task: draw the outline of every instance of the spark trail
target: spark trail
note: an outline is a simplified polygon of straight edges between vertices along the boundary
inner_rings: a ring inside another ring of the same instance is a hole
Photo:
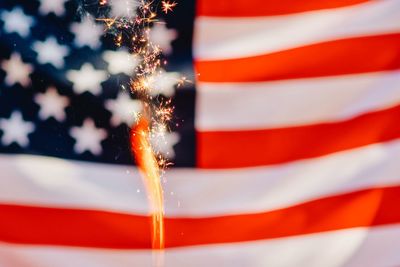
[[[161,178],[165,168],[171,163],[153,146],[151,141],[165,142],[165,135],[168,131],[168,127],[174,109],[169,99],[154,97],[154,85],[159,77],[164,73],[163,68],[166,63],[162,58],[162,50],[158,45],[151,42],[150,37],[151,26],[156,23],[161,23],[157,18],[157,7],[161,2],[161,9],[166,13],[171,12],[178,3],[167,1],[131,0],[98,0],[96,20],[104,23],[108,34],[112,34],[116,45],[127,47],[132,56],[140,59],[140,64],[136,67],[134,77],[131,77],[129,88],[132,94],[142,101],[143,110],[140,114],[136,114],[138,120],[132,127],[130,134],[130,145],[144,182],[151,207],[152,225],[152,250],[161,251],[164,247],[164,205]],[[154,265],[158,266],[162,265],[162,258],[157,256]],[[183,78],[175,82],[179,86],[187,80]],[[121,10],[121,3],[125,5]]]

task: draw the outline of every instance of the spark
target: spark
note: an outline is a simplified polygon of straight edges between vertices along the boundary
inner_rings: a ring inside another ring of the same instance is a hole
[[[192,84],[194,83],[190,80],[186,78],[188,77],[182,76],[177,82],[177,87],[180,88],[178,87],[183,87],[185,84],[190,83],[188,84]]]
[[[115,43],[119,48],[122,44],[122,34],[120,34],[122,33],[118,34],[115,40]]]
[[[95,20],[99,21],[103,21],[106,25],[109,30],[114,24],[115,24],[116,20],[115,18],[98,18]]]
[[[174,7],[178,4],[176,2],[172,2],[164,0],[162,2],[162,11],[166,14],[167,14],[169,10],[170,11],[172,12]]]

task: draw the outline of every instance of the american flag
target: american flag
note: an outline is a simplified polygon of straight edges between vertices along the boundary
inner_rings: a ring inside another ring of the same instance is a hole
[[[330,267],[392,267],[400,265],[400,159],[400,72],[400,0],[208,0],[182,0],[162,22],[154,25],[151,38],[162,47],[169,62],[166,70],[155,85],[157,94],[172,97],[175,108],[173,131],[166,136],[167,142],[160,145],[159,150],[174,163],[163,179],[166,215],[164,266],[289,267],[293,266]],[[1,0],[0,9],[0,267],[120,267],[152,265],[151,236],[148,202],[144,187],[129,150],[129,131],[140,103],[120,87],[127,83],[137,62],[123,49],[116,47],[111,37],[104,34],[104,25],[82,10],[95,8],[99,1],[39,0]],[[196,81],[178,89],[175,83],[178,72]],[[111,0],[114,13],[125,12],[128,0]]]

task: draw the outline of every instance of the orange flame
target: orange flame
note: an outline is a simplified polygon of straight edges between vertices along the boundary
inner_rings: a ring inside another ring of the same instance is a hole
[[[152,211],[152,248],[160,250],[164,248],[164,210],[163,193],[160,176],[160,171],[158,163],[153,150],[150,144],[149,127],[148,121],[142,116],[136,126],[131,129],[131,148],[133,152],[144,182],[149,198]]]

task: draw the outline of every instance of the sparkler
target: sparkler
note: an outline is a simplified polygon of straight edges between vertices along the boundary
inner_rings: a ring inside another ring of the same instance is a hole
[[[158,141],[165,142],[165,134],[168,130],[168,124],[172,117],[173,108],[169,99],[163,100],[153,96],[152,89],[152,84],[154,84],[154,79],[163,72],[162,68],[165,63],[162,59],[161,55],[162,51],[158,45],[151,42],[149,36],[151,24],[157,23],[156,2],[151,0],[111,0],[99,0],[98,4],[100,8],[109,8],[107,4],[112,4],[113,1],[124,1],[128,4],[127,11],[132,11],[132,5],[137,5],[134,11],[136,15],[130,14],[123,16],[112,17],[108,14],[111,12],[105,12],[103,16],[98,17],[97,20],[104,22],[108,32],[114,35],[115,45],[120,46],[126,45],[134,56],[142,60],[135,70],[136,76],[131,78],[130,85],[131,92],[141,100],[145,111],[138,115],[139,119],[136,125],[133,125],[130,136],[131,148],[142,175],[149,199],[152,212],[152,248],[161,251],[164,247],[164,216],[163,193],[161,181],[161,176],[165,167],[169,165],[168,160],[151,145],[151,140],[158,139]],[[176,2],[162,1],[162,11],[165,13],[172,11],[177,4]],[[180,86],[187,80],[183,78],[175,82]],[[161,265],[159,256],[155,265]]]

